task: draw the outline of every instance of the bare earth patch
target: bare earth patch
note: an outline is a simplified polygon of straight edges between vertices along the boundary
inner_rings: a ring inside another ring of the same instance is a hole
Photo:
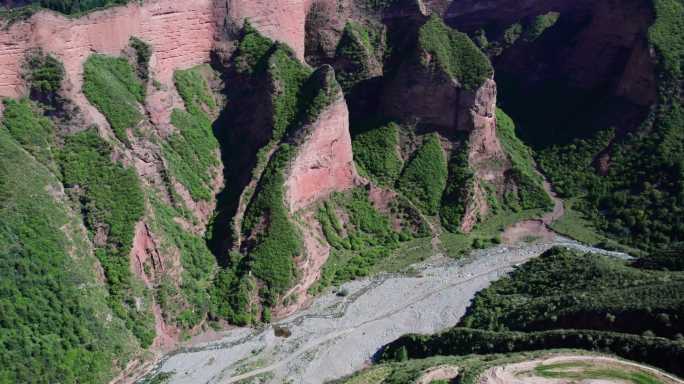
[[[434,367],[426,371],[416,382],[416,384],[429,384],[433,382],[433,381],[442,380],[450,382],[458,377],[460,371],[459,367],[447,365],[440,366]]]

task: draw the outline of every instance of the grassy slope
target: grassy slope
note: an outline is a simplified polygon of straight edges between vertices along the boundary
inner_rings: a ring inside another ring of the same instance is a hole
[[[376,179],[379,183],[387,185],[392,185],[399,175],[401,171],[403,164],[398,152],[399,140],[399,129],[396,123],[390,123],[360,133],[355,136],[352,141],[354,156],[357,166],[361,167],[365,172]]]
[[[218,144],[212,130],[211,114],[215,113],[217,106],[206,81],[200,72],[201,67],[191,69],[175,71],[174,78],[176,87],[185,104],[185,111],[178,109],[172,110],[171,123],[180,131],[170,136],[162,146],[164,155],[168,162],[171,174],[182,184],[187,188],[193,200],[210,200],[212,196],[212,186],[213,174],[211,170],[219,164],[217,156]]]
[[[399,269],[406,266],[406,258],[396,254],[402,243],[415,238],[420,242],[427,233],[419,231],[415,234],[410,228],[404,228],[400,231],[393,229],[390,217],[377,211],[369,199],[367,190],[358,188],[348,192],[336,194],[320,208],[317,217],[327,241],[332,247],[331,255],[324,265],[320,280],[311,289],[316,293],[331,285],[336,285],[389,268]],[[416,245],[420,250],[420,255],[410,254],[411,260],[420,259],[421,255],[429,255],[430,247],[420,243]],[[342,212],[348,219],[348,223],[341,223],[338,212]]]
[[[419,29],[419,47],[430,53],[439,67],[449,75],[460,82],[465,89],[473,91],[480,87],[487,78],[491,78],[493,74],[492,66],[487,58],[470,39],[467,35],[449,28],[444,23],[438,16],[434,15]],[[429,63],[423,62],[424,66]]]
[[[511,163],[511,168],[510,173],[516,184],[516,192],[504,196],[504,204],[513,210],[541,208],[550,210],[553,206],[553,202],[543,187],[543,178],[536,172],[534,160],[530,149],[515,135],[515,126],[510,117],[505,114],[502,110],[497,109],[496,115],[497,119],[497,135]]]
[[[111,361],[125,362],[133,346],[130,333],[115,316],[107,325],[105,320],[110,312],[107,306],[107,292],[95,280],[94,259],[76,219],[64,202],[55,198],[53,191],[60,190],[60,182],[45,165],[41,164],[21,148],[4,127],[0,126],[0,148],[3,155],[0,159],[0,214],[3,218],[0,227],[0,326],[0,383],[63,382],[100,383],[108,380],[114,367]]]
[[[97,233],[106,235],[106,243],[98,245],[96,254],[104,270],[110,292],[110,305],[116,314],[123,319],[145,347],[151,344],[155,335],[152,315],[150,311],[151,298],[130,271],[129,253],[132,246],[135,224],[142,218],[145,208],[145,201],[138,178],[133,170],[111,161],[111,147],[98,136],[92,129],[65,137],[65,145],[60,151],[58,157],[65,187],[70,188],[74,199],[80,202],[85,223],[93,237]],[[142,299],[140,307],[130,305],[136,298]]]
[[[448,173],[446,159],[439,138],[435,133],[427,136],[423,144],[415,153],[412,159],[407,164],[397,182],[397,188],[415,204],[429,215],[433,215],[437,214],[440,204],[442,194],[446,186]]]
[[[132,66],[123,58],[118,58],[95,54],[89,57],[84,66],[84,76],[83,91],[88,100],[100,110],[109,122],[117,138],[123,142],[128,143],[127,129],[133,128],[142,121],[143,117],[138,104],[144,100],[145,95],[144,86],[137,76]]]

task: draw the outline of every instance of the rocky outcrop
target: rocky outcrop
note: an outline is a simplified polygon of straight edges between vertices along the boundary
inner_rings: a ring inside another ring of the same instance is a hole
[[[330,91],[334,98],[322,111],[315,120],[302,129],[305,134],[302,144],[298,147],[297,154],[291,165],[286,182],[286,204],[291,212],[295,212],[313,203],[329,196],[331,192],[347,190],[357,184],[358,176],[353,161],[349,123],[349,115],[346,103],[339,85],[334,81],[334,75],[330,67],[324,67],[318,70],[333,78],[333,87]]]
[[[305,210],[301,215],[303,222],[297,225],[303,237],[303,254],[295,260],[300,275],[296,284],[283,297],[297,298],[287,305],[276,308],[274,314],[279,317],[289,314],[306,304],[309,297],[308,290],[319,279],[323,266],[329,257],[331,248],[326,241],[316,217],[316,210],[306,208],[329,197],[331,193],[344,191],[362,183],[354,166],[349,125],[349,113],[340,85],[336,82],[333,68],[324,65],[312,75],[312,81],[321,87],[318,96],[325,95],[324,106],[315,119],[301,128],[295,139],[297,143],[297,154],[291,162],[286,173],[285,188],[285,200],[286,206],[291,214]]]
[[[387,80],[383,96],[383,114],[400,121],[418,125],[418,132],[436,131],[449,140],[459,140],[466,134],[468,145],[467,149],[468,166],[475,174],[472,190],[463,194],[468,196],[468,200],[463,202],[465,211],[461,219],[460,230],[469,233],[477,222],[485,217],[489,211],[487,200],[487,193],[481,184],[484,180],[502,191],[505,180],[504,174],[510,164],[496,133],[496,85],[492,78],[486,78],[474,89],[468,89],[468,80],[460,79],[453,73],[448,72],[444,62],[445,57],[440,57],[431,47],[423,46],[419,37],[419,42],[410,44],[416,46],[417,56],[408,55],[399,65],[392,78]],[[456,61],[473,68],[486,61],[474,47],[464,49],[463,45],[443,46],[446,51],[451,49]],[[435,33],[451,34],[440,41],[448,42],[452,39],[465,38],[452,31],[442,30],[433,18],[420,27],[419,35],[425,33],[428,38],[434,38]],[[465,45],[471,42],[463,40]]]

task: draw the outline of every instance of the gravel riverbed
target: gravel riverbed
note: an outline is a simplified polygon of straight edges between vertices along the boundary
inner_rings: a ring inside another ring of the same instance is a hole
[[[463,260],[451,260],[438,255],[430,261],[413,267],[417,274],[385,274],[344,284],[341,288],[349,293],[344,297],[331,292],[316,298],[310,307],[272,325],[261,329],[239,328],[221,333],[221,340],[205,343],[198,343],[178,350],[164,357],[150,375],[165,372],[172,374],[169,383],[177,384],[228,383],[321,383],[350,374],[368,364],[380,347],[406,333],[433,333],[457,324],[475,294],[519,264],[537,256],[554,245],[565,246],[583,251],[593,251],[623,258],[630,257],[624,254],[591,248],[562,237],[557,237],[553,242],[509,247],[502,246],[473,252]],[[289,330],[289,337],[275,336],[274,327]]]

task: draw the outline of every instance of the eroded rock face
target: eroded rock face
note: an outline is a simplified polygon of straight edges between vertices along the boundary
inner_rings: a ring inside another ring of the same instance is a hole
[[[314,202],[328,197],[332,192],[345,190],[354,186],[359,178],[353,162],[353,157],[349,127],[349,115],[346,103],[341,91],[338,89],[336,98],[329,106],[322,111],[316,121],[303,128],[307,135],[303,142],[299,147],[295,158],[290,167],[286,182],[286,204],[291,212],[295,212],[309,205]]]
[[[98,11],[76,19],[71,18],[49,11],[40,11],[27,20],[13,23],[0,31],[0,96],[17,97],[25,94],[25,85],[21,77],[21,65],[28,50],[38,48],[59,58],[63,63],[66,71],[65,88],[67,95],[84,112],[89,123],[106,125],[106,121],[87,101],[81,91],[83,79],[83,63],[93,53],[119,55],[128,46],[130,38],[134,36],[150,44],[154,50],[150,62],[151,77],[173,90],[172,76],[175,69],[183,69],[209,61],[209,55],[214,43],[218,20],[222,20],[224,11],[216,0],[200,0],[185,2],[169,0],[144,1],[144,5],[133,1],[127,6]],[[178,98],[168,92],[154,96],[152,112],[153,122],[168,122],[171,107],[178,105]]]
[[[304,61],[305,32],[306,16],[312,0],[227,0],[228,18],[233,25],[233,29],[240,29],[243,22],[246,18],[259,32],[272,39],[285,43],[293,49],[300,60]]]

